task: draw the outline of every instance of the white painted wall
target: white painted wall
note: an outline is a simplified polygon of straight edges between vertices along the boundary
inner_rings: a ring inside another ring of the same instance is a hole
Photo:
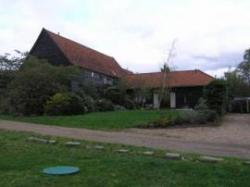
[[[174,92],[170,92],[170,108],[176,108],[176,93]]]
[[[155,109],[159,109],[160,107],[159,94],[160,93],[154,93],[153,96],[153,108]]]

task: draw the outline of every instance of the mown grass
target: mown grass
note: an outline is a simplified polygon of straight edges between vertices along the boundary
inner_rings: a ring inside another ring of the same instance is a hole
[[[141,126],[147,124],[156,120],[162,115],[169,116],[169,115],[174,116],[178,116],[180,112],[173,110],[166,110],[162,111],[150,110],[134,110],[132,111],[123,111],[101,112],[91,113],[83,115],[67,116],[41,116],[27,117],[15,116],[17,117],[12,116],[0,115],[0,119],[19,121],[34,123],[39,124],[52,125],[70,127],[82,128],[99,129],[120,129],[131,128]]]
[[[239,160],[231,159],[219,164],[208,164],[196,162],[188,160],[182,161],[173,161],[164,159],[164,151],[156,151],[158,156],[145,156],[140,153],[147,148],[126,147],[131,151],[126,154],[117,153],[116,150],[122,147],[121,145],[104,144],[105,150],[98,150],[91,148],[87,149],[86,146],[92,147],[96,143],[83,141],[80,147],[71,148],[64,145],[65,139],[56,139],[60,141],[57,145],[42,144],[26,141],[31,134],[0,131],[0,186],[8,187],[9,186],[23,186],[27,187],[40,186],[51,186],[55,187],[72,186],[104,187],[109,186],[129,187],[152,186],[178,186],[182,187],[189,186],[197,187],[208,186],[214,187],[215,186],[249,186],[250,167],[242,164]],[[43,168],[57,165],[71,165],[80,167],[80,173],[72,176],[48,176],[41,173]]]

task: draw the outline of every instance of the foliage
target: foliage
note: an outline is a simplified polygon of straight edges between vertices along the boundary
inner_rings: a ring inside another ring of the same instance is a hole
[[[131,109],[136,109],[136,105],[134,101],[131,99],[127,97],[126,97],[123,102],[123,106],[128,109],[133,110]]]
[[[3,54],[5,55],[0,55],[0,71],[15,71],[19,69],[23,63],[28,54],[28,52],[21,52],[17,50],[14,50],[15,54],[15,56],[12,55],[8,53]]]
[[[160,107],[163,108],[170,108],[170,89],[165,89],[165,91],[160,93],[162,94],[159,96],[163,97],[161,99]]]
[[[9,83],[14,79],[15,73],[14,71],[0,71],[0,93],[1,93],[5,90],[7,89]]]
[[[74,93],[76,94],[80,97],[81,97],[85,110],[85,112],[94,112],[96,110],[95,103],[94,99],[90,96],[86,94],[83,90],[79,90]]]
[[[82,91],[83,92],[87,95],[88,95],[93,98],[96,99],[98,99],[100,97],[97,89],[93,82],[89,81],[91,82],[81,82],[79,86],[79,88],[76,92]]]
[[[250,49],[247,49],[244,54],[243,59],[244,59],[243,62],[241,62],[238,66],[237,70],[240,74],[243,79],[248,83],[249,86],[250,84]]]
[[[114,87],[110,87],[105,90],[105,98],[106,98],[111,101],[115,104],[123,106],[128,109],[135,109],[136,107],[135,102],[131,99],[130,98],[128,94],[126,93],[126,89],[122,82],[121,83],[120,81],[118,85]]]
[[[148,127],[154,128],[157,127],[167,127],[175,125],[195,124],[197,125],[200,124],[205,124],[209,122],[214,122],[217,118],[216,112],[211,110],[205,109],[207,110],[201,110],[197,111],[189,109],[184,109],[186,110],[179,110],[179,112],[177,113],[172,112],[168,113],[165,115],[161,115],[161,117],[157,119],[150,124],[145,126]]]
[[[85,112],[85,109],[83,99],[77,95],[72,93],[58,93],[50,97],[50,98],[46,103],[44,107],[45,107],[45,113],[51,115],[66,115],[81,114]]]
[[[9,96],[8,98],[9,93],[7,88],[10,83],[14,78],[14,73],[16,72],[10,71],[1,71],[0,74],[0,113],[4,113],[5,114],[9,113],[10,108],[9,107]]]
[[[110,87],[106,89],[105,92],[105,98],[111,101],[116,104],[122,105],[125,97],[126,97],[126,93],[118,87]]]
[[[169,65],[166,63],[165,62],[162,68],[161,67],[161,72],[170,72],[171,71]]]
[[[217,112],[221,115],[225,113],[228,101],[228,94],[226,84],[227,83],[223,80],[213,80],[205,89],[205,93],[204,93],[209,109],[213,110]]]
[[[127,109],[123,106],[119,105],[114,105],[114,110],[117,111],[123,111]]]
[[[142,86],[143,87],[139,87],[136,89],[134,89],[135,105],[138,108],[142,107],[144,108],[147,102],[147,100],[153,99],[152,98],[152,96],[150,90]]]
[[[204,110],[208,110],[207,101],[203,98],[199,98],[197,105],[194,107],[194,109],[200,111]]]
[[[110,100],[104,99],[100,99],[96,101],[96,107],[97,111],[112,111],[114,110],[114,106],[113,104]]]
[[[48,98],[56,93],[66,91],[70,89],[70,82],[74,76],[76,76],[78,72],[78,69],[71,67],[56,67],[49,64],[44,60],[39,60],[33,57],[29,57],[24,63],[18,72],[17,71],[15,77],[8,87],[10,102],[9,104],[12,112],[18,114],[26,115],[37,114],[43,114],[43,107],[46,102]]]
[[[229,97],[229,99],[233,99],[235,97],[249,97],[250,95],[250,86],[239,74],[237,70],[233,71],[225,73],[225,80],[227,85]]]

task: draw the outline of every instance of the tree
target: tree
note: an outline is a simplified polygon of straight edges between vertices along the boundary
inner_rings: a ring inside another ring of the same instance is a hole
[[[8,53],[3,54],[5,55],[0,55],[0,71],[15,71],[19,69],[23,63],[28,54],[28,52],[22,52],[18,50],[14,50],[15,54],[16,55],[12,55]]]
[[[177,40],[176,39],[172,42],[171,47],[169,51],[168,56],[166,62],[165,60],[162,69],[161,67],[161,72],[163,72],[162,85],[160,92],[159,98],[159,102],[161,106],[163,100],[166,100],[166,97],[169,97],[170,94],[169,93],[170,91],[168,86],[167,81],[169,82],[169,80],[167,80],[167,74],[171,71],[169,65],[170,61],[174,58],[175,54],[174,55],[175,49],[175,45]],[[169,76],[168,78],[170,78]]]
[[[29,57],[24,63],[20,69],[16,74],[13,80],[8,87],[10,102],[11,110],[13,113],[25,115],[38,114],[43,114],[44,108],[43,110],[44,105],[49,98],[53,95],[59,92],[64,92],[69,90],[71,81],[75,77],[79,73],[77,68],[72,66],[68,67],[59,67],[50,65],[46,60],[40,60],[34,57]]]
[[[167,63],[164,63],[163,67],[161,68],[161,72],[170,72],[170,68]]]
[[[235,97],[248,97],[250,94],[250,87],[248,83],[238,74],[237,70],[236,70],[229,72],[231,71],[226,72],[224,76],[225,78],[226,83],[228,88],[229,99],[231,100]]]
[[[217,113],[221,115],[225,113],[228,102],[228,95],[227,88],[225,80],[221,80],[215,79],[217,80],[212,81],[205,89],[204,93],[205,99],[207,102],[209,109],[215,110]]]
[[[245,81],[250,85],[250,49],[247,49],[244,54],[243,59],[243,60],[238,66],[237,70]]]

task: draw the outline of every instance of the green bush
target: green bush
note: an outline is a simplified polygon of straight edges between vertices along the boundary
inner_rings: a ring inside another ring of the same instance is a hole
[[[58,93],[50,97],[50,98],[46,103],[44,109],[45,107],[45,110],[46,114],[51,115],[64,115],[81,114],[85,112],[84,104],[82,98],[80,97],[75,94],[69,93]]]
[[[81,99],[83,100],[83,104],[85,109],[85,112],[92,112],[96,111],[95,103],[94,99],[90,96],[85,96]]]
[[[136,105],[134,101],[128,98],[125,98],[122,105],[126,108],[130,110],[137,108],[136,107]]]
[[[114,110],[114,106],[112,102],[106,99],[100,99],[96,101],[96,107],[98,111],[112,111]]]
[[[225,112],[227,107],[228,101],[228,95],[226,83],[224,80],[214,80],[206,87],[204,95],[208,105],[209,109],[214,110],[220,115],[223,115]]]
[[[15,74],[14,78],[8,86],[9,93],[8,94],[10,101],[9,105],[13,113],[23,115],[40,115],[44,113],[44,109],[43,107],[48,99],[53,95],[60,92],[67,92],[70,88],[70,82],[74,76],[78,75],[78,69],[75,67],[59,67],[48,64],[46,60],[39,60],[30,56],[24,63],[20,70]]]
[[[97,89],[93,82],[89,81],[91,82],[84,81],[86,82],[81,82],[83,83],[79,84],[79,90],[76,92],[84,92],[84,94],[89,96],[95,99],[99,98],[100,97],[99,94],[100,93]]]
[[[114,110],[116,111],[120,111],[125,110],[127,109],[123,106],[119,105],[114,105]]]
[[[117,87],[110,87],[105,90],[105,94],[104,96],[113,103],[119,105],[121,105],[128,109],[135,109],[136,107],[135,102],[129,98],[129,97],[124,89],[125,88],[120,88],[119,86]]]
[[[0,114],[10,114],[12,112],[12,108],[10,106],[10,100],[8,96],[6,95],[2,96],[0,96]]]
[[[122,105],[120,104],[122,104],[124,99],[124,95],[118,88],[114,87],[110,87],[106,89],[105,92],[105,96],[104,94],[105,98],[106,98],[116,104]]]
[[[86,113],[87,112],[92,112],[96,111],[95,102],[93,98],[85,93],[86,92],[82,90],[78,90],[78,91],[74,93],[76,94],[83,99],[82,100]]]
[[[197,111],[189,109],[184,109],[186,110],[178,110],[174,112],[171,112],[167,114],[162,116],[153,122],[153,127],[167,127],[175,125],[192,124],[206,124],[206,123],[215,121],[217,119],[217,115],[215,111],[209,109]],[[152,127],[152,125],[149,126]]]
[[[198,111],[203,110],[207,110],[208,108],[207,102],[204,98],[200,98],[198,101],[198,104],[193,108],[196,110],[200,110]]]

